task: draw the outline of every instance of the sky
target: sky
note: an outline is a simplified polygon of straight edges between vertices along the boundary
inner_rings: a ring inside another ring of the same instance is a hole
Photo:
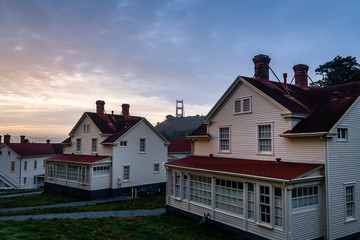
[[[360,2],[356,0],[306,0],[300,1],[280,0],[274,1],[251,0],[0,0],[0,135],[46,137],[58,139],[65,138],[85,111],[95,112],[97,100],[104,100],[106,113],[121,114],[121,104],[130,103],[130,115],[146,117],[153,125],[164,120],[167,115],[175,115],[176,100],[184,100],[184,116],[206,115],[238,75],[253,77],[254,73],[253,57],[258,54],[270,55],[270,66],[279,78],[286,72],[291,80],[293,76],[292,66],[300,63],[309,65],[309,75],[313,81],[321,80],[321,76],[315,74],[315,70],[319,65],[332,60],[338,55],[356,57],[360,63]],[[270,73],[270,80],[276,80],[274,75]]]

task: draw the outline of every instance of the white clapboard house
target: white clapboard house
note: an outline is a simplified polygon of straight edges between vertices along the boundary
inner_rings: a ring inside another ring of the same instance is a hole
[[[360,101],[360,81],[323,88],[308,87],[307,65],[299,64],[293,67],[294,71],[295,85],[288,84],[284,73],[284,81],[269,81],[270,58],[265,55],[258,55],[253,58],[255,66],[255,77],[238,76],[207,115],[202,126],[187,137],[192,141],[194,155],[167,163],[167,210],[199,218],[206,216],[206,220],[253,237],[268,239],[335,239],[355,236],[360,233]]]
[[[96,104],[96,113],[85,112],[70,132],[70,137],[63,142],[64,146],[63,154],[46,159],[45,192],[62,192],[91,199],[102,198],[130,193],[134,191],[158,192],[165,189],[166,173],[162,164],[167,161],[167,154],[168,142],[144,117],[130,116],[129,111],[129,104],[122,104],[122,115],[105,113],[104,101],[98,100]]]
[[[0,189],[22,189],[39,188],[44,186],[44,182],[45,168],[44,159],[59,154],[61,154],[62,148],[61,144],[57,143],[50,143],[50,140],[47,140],[47,143],[34,143],[26,139],[24,135],[20,136],[20,142],[13,143],[11,137],[9,134],[4,135],[4,143],[1,145],[1,135],[0,138]]]

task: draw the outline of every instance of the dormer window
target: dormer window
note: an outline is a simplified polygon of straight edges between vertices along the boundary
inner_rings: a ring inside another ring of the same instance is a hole
[[[234,114],[238,114],[249,113],[251,112],[251,97],[242,97],[244,98],[239,98],[235,99],[234,104]]]

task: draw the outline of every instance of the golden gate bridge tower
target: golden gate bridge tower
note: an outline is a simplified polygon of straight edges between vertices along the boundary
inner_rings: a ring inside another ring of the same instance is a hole
[[[184,109],[183,100],[176,100],[176,117],[184,117]]]

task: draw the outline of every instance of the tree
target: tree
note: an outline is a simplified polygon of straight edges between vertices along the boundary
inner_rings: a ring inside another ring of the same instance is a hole
[[[336,56],[333,60],[325,63],[321,65],[315,69],[315,73],[322,76],[322,80],[317,81],[316,84],[323,87],[328,86],[356,81],[360,81],[360,64],[358,64],[355,57],[348,56],[344,58],[340,56]]]

